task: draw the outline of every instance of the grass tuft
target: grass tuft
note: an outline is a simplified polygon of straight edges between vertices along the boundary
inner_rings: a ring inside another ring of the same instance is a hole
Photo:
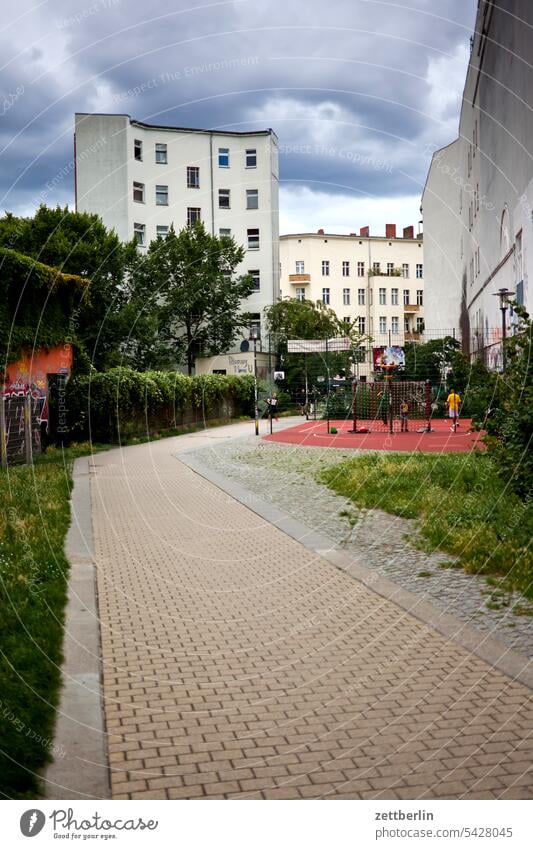
[[[531,502],[522,502],[501,479],[491,458],[478,452],[468,455],[414,455],[373,454],[358,456],[321,472],[318,478],[337,493],[352,500],[359,507],[380,509],[395,515],[416,521],[427,550],[442,550],[457,558],[457,564],[470,573],[499,576],[504,591],[517,590],[533,601],[533,562],[530,548],[533,528],[533,507]]]

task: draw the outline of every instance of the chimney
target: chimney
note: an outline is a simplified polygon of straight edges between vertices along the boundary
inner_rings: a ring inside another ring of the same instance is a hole
[[[317,233],[319,234],[317,235],[324,235],[324,229],[318,229]]]
[[[386,230],[385,237],[391,239],[396,238],[396,224],[386,224]]]
[[[350,237],[356,237],[357,235],[357,233],[356,232],[352,232],[348,235],[350,235]]]
[[[360,229],[360,236],[365,237],[370,237],[369,226],[365,226],[361,228]]]
[[[403,228],[403,238],[406,239],[413,239],[414,237],[414,229],[413,225],[408,227]]]

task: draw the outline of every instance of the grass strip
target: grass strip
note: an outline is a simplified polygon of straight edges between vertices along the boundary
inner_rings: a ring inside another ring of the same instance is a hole
[[[348,460],[320,472],[318,478],[337,493],[351,499],[358,507],[380,509],[397,516],[416,520],[423,541],[428,551],[439,549],[454,556],[458,566],[469,572],[493,577],[491,582],[504,591],[517,590],[533,601],[533,561],[531,549],[533,526],[533,510],[531,501],[521,501],[499,476],[493,460],[485,454],[474,452],[467,455],[450,455],[373,453]]]

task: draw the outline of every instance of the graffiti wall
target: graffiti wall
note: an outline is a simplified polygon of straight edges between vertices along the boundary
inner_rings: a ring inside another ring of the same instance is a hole
[[[40,349],[30,352],[17,361],[8,365],[6,371],[6,380],[4,390],[5,397],[18,397],[24,394],[29,389],[35,404],[37,417],[39,422],[48,422],[49,417],[48,404],[48,385],[47,374],[57,374],[69,376],[72,366],[73,357],[72,346],[66,343],[48,350]]]

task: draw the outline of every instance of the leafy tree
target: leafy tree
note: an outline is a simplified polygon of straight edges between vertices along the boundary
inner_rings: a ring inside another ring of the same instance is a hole
[[[136,303],[148,304],[147,313],[155,320],[143,339],[144,348],[151,347],[160,364],[166,358],[170,361],[185,362],[191,375],[197,351],[206,351],[210,356],[226,351],[231,345],[239,328],[246,324],[246,318],[240,311],[241,302],[251,294],[254,284],[248,275],[235,277],[235,269],[244,258],[245,250],[228,237],[218,238],[208,233],[202,223],[198,222],[176,234],[172,227],[164,238],[159,238],[151,243],[145,256],[138,259],[132,274],[132,296]]]
[[[348,377],[351,372],[351,357],[366,338],[357,332],[356,323],[348,323],[340,320],[331,308],[319,301],[303,300],[285,298],[265,310],[269,332],[273,335],[286,375],[283,387],[294,393],[301,391],[307,378],[308,386],[314,386],[319,376],[333,376],[337,374]],[[340,353],[292,354],[287,354],[287,340],[292,339],[301,339],[305,340],[333,338],[338,336],[349,337],[352,344],[350,349]]]
[[[53,209],[41,205],[32,218],[17,218],[8,212],[0,221],[0,246],[12,248],[47,265],[57,268],[64,273],[77,275],[90,280],[89,298],[77,312],[77,336],[96,367],[102,368],[118,360],[120,342],[127,330],[124,322],[130,317],[122,312],[127,303],[127,291],[124,283],[129,261],[133,261],[135,249],[133,244],[123,245],[116,234],[108,230],[97,215],[69,211],[67,207]]]
[[[533,425],[533,337],[532,322],[526,311],[515,303],[513,306],[519,318],[519,324],[515,334],[506,341],[507,366],[504,374],[499,376],[495,386],[490,410],[486,422],[489,438],[489,449],[497,464],[501,475],[522,498],[526,500],[531,497],[533,489]]]

